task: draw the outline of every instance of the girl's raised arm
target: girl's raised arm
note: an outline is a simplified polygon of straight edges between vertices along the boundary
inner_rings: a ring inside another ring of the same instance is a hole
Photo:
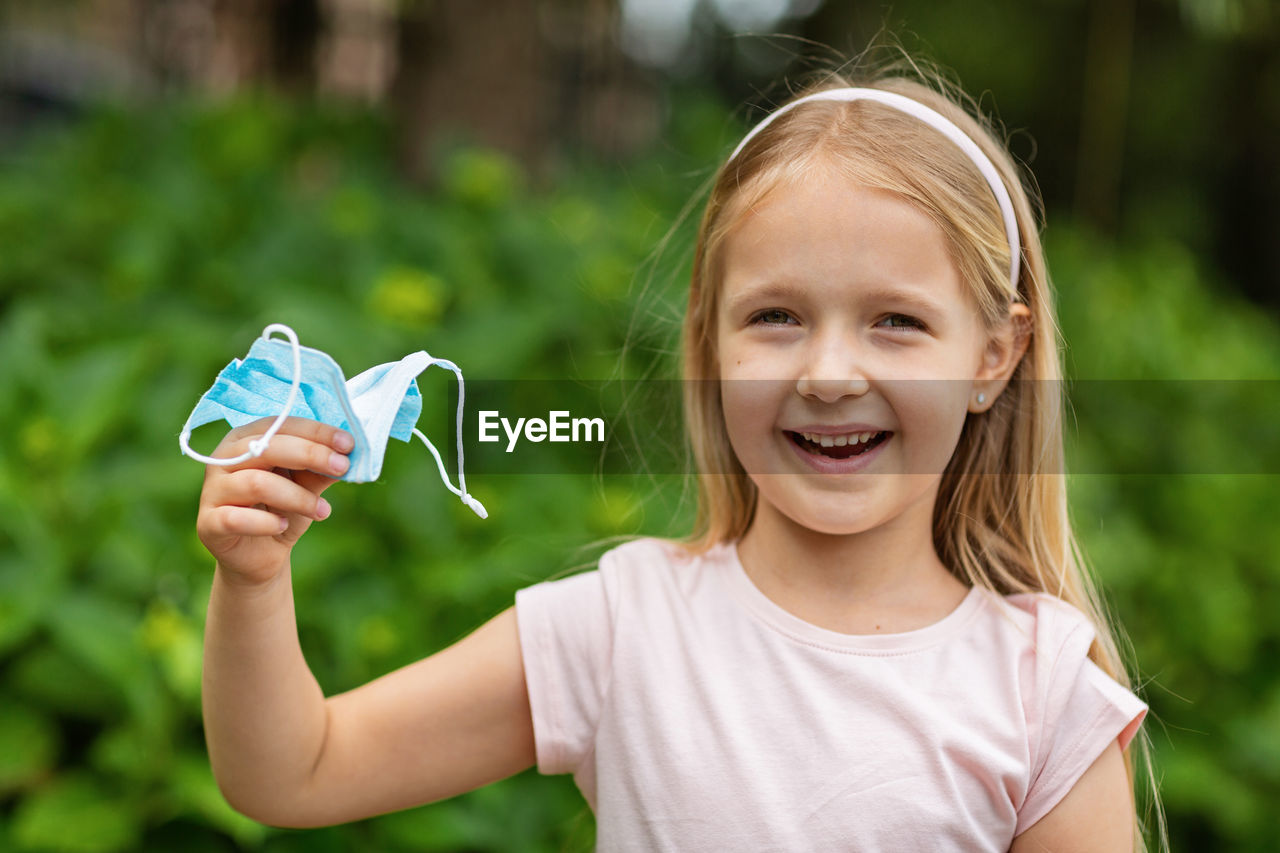
[[[319,495],[345,470],[351,437],[315,421],[291,419],[262,456],[234,468],[208,468],[197,525],[201,539],[217,559],[205,636],[203,706],[206,735],[215,777],[229,803],[244,814],[267,824],[301,827],[339,823],[449,797],[523,770],[534,763],[533,731],[513,608],[509,609],[454,646],[347,693],[326,699],[304,659],[298,640],[288,558],[292,546],[313,521],[327,517],[330,507]],[[265,421],[231,431],[215,455],[232,457],[267,428]]]

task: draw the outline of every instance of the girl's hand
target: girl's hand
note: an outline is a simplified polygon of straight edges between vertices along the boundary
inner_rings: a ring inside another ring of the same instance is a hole
[[[253,585],[271,582],[288,566],[290,550],[314,520],[324,520],[330,513],[330,505],[320,495],[350,466],[347,456],[354,444],[350,433],[310,419],[288,418],[262,455],[235,466],[207,466],[197,522],[198,536],[230,581]],[[212,455],[229,459],[246,451],[250,441],[263,435],[273,419],[266,418],[230,431]]]

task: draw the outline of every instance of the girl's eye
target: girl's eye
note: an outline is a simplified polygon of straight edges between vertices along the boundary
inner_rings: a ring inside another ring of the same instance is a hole
[[[925,328],[922,322],[910,316],[898,314],[887,315],[878,325],[885,325],[889,328],[907,329],[912,328],[923,330]]]
[[[795,321],[790,314],[783,310],[779,309],[771,309],[761,312],[755,315],[752,320],[752,324],[777,325],[786,325]]]

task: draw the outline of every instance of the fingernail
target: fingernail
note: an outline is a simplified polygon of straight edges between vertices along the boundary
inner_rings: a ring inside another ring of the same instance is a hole
[[[289,523],[288,518],[284,517],[280,517],[279,522],[279,532],[282,533],[288,529]]]
[[[327,500],[323,498],[319,498],[317,504],[317,520],[325,520],[331,513],[331,506]]]
[[[330,459],[331,469],[340,474],[346,471],[349,465],[349,459],[344,455],[337,453],[332,453]]]
[[[354,447],[354,439],[349,433],[343,432],[339,432],[334,439],[334,445],[339,451],[348,452]]]

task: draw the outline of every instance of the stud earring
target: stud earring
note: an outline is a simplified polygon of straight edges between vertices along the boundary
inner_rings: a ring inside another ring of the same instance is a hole
[[[977,402],[980,406],[985,403],[985,394],[980,392],[977,396]]]

